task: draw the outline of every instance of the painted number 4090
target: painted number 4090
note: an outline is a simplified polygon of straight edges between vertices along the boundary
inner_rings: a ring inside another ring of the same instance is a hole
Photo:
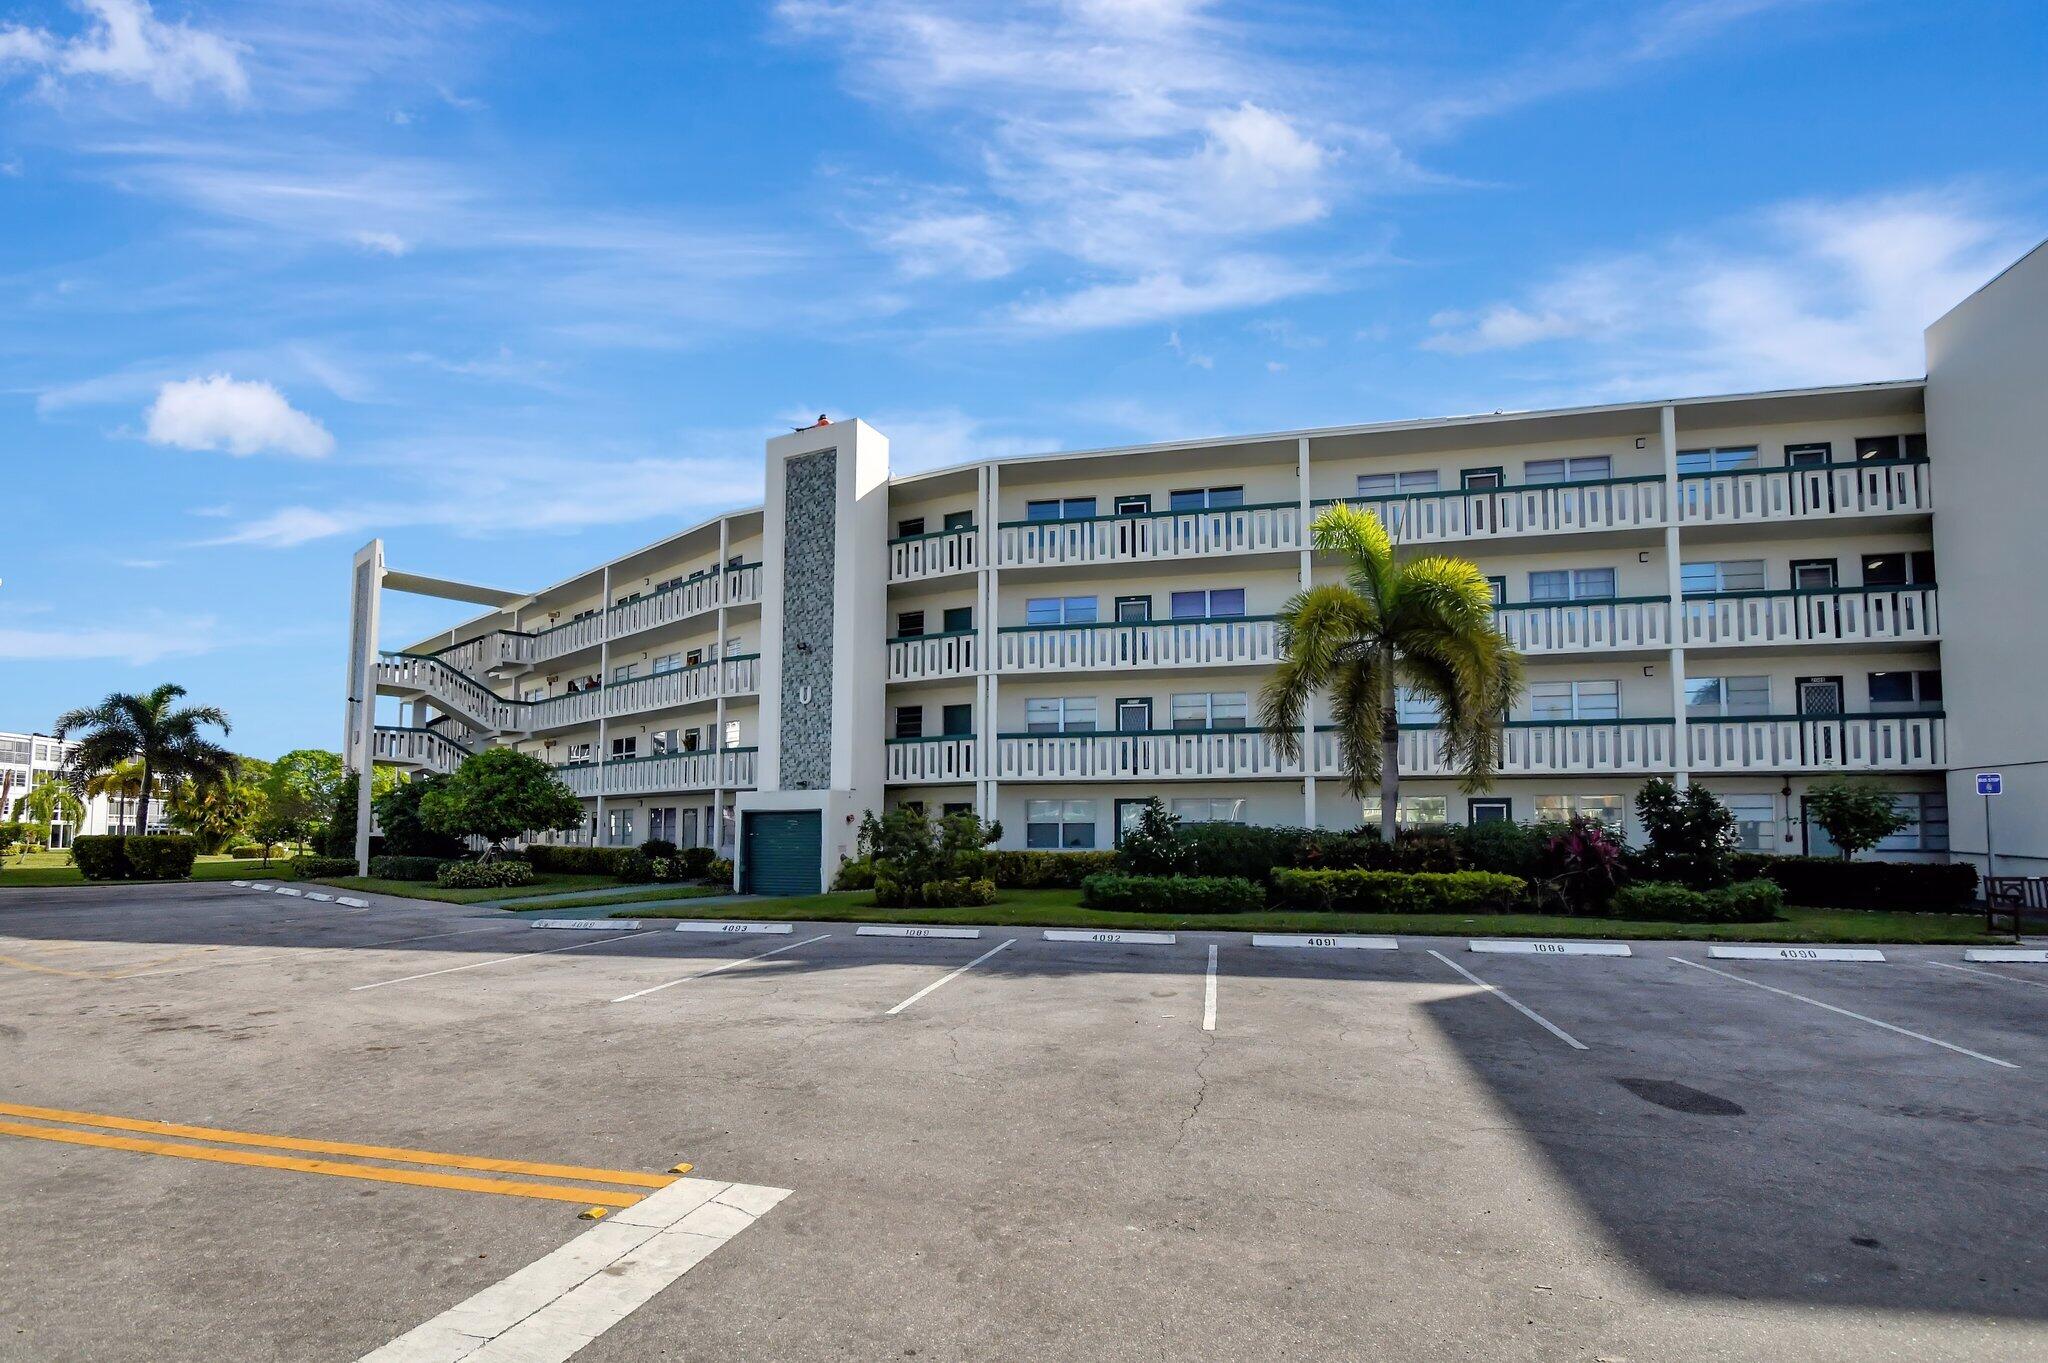
[[[1784,958],[1793,959],[1819,959],[1819,954],[1816,950],[1800,948],[1784,948],[1781,954]]]

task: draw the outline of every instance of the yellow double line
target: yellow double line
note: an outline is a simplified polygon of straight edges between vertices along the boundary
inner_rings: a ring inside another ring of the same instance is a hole
[[[295,1151],[307,1155],[326,1155],[501,1174],[583,1181],[652,1190],[667,1186],[692,1167],[684,1163],[663,1174],[473,1156],[406,1148],[306,1139],[0,1102],[0,1115],[60,1126],[0,1120],[0,1135],[177,1158],[460,1191],[563,1201],[613,1208],[631,1207],[647,1194],[592,1188],[279,1154],[271,1151]],[[116,1135],[110,1132],[135,1132],[142,1136]]]

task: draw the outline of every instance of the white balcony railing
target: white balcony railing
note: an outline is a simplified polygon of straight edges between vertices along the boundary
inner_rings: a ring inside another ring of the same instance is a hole
[[[754,563],[703,572],[671,587],[535,633],[531,662],[544,662],[610,641],[614,642],[638,632],[670,624],[726,606],[749,604],[759,600],[761,565]]]
[[[567,765],[556,768],[556,774],[573,793],[586,798],[602,793],[610,797],[753,787],[756,782],[756,748],[734,748],[721,751],[680,752],[613,761]]]
[[[444,773],[452,772],[469,753],[435,729],[377,726],[373,735],[373,760],[380,763]]]
[[[1765,717],[1734,719],[1689,719],[1687,729],[1689,768],[1695,772],[1826,770],[1942,770],[1946,763],[1944,718],[1936,712],[1923,714]]]
[[[1361,497],[1337,499],[1376,512],[1394,538],[1404,544],[1624,529],[1658,528],[1666,524],[1666,482],[1660,474],[1629,477],[1484,489],[1445,490],[1390,497]]]
[[[997,532],[998,565],[1004,567],[1052,566],[1170,559],[1302,549],[1305,535],[1299,503],[1289,502],[1200,511],[1156,512],[1057,520],[1003,522]]]
[[[998,631],[998,666],[1002,672],[1048,672],[1087,669],[1195,667],[1258,664],[1271,665],[1279,660],[1274,616],[1245,617],[1139,623],[1005,627]]]
[[[898,538],[889,542],[889,581],[893,583],[921,580],[974,570],[980,567],[980,533],[976,527],[970,526]]]
[[[1684,525],[1889,514],[1932,512],[1930,465],[1922,460],[1842,463],[1805,467],[1775,467],[1679,476],[1679,521]]]
[[[950,735],[928,738],[889,740],[885,746],[887,759],[886,782],[893,784],[965,782],[974,780],[976,740],[970,735]]]
[[[976,632],[971,630],[891,639],[887,645],[887,681],[902,682],[972,675],[976,668],[978,637]]]
[[[1681,605],[1683,644],[1689,647],[1725,645],[1878,641],[1926,641],[1938,638],[1937,598],[1933,586],[1914,587],[1808,590],[1718,594],[1686,598]]]
[[[1524,653],[1533,655],[1670,647],[1670,610],[1668,598],[1660,596],[1587,601],[1505,604],[1496,608],[1496,623],[1505,637]]]
[[[537,731],[717,699],[754,693],[758,689],[759,655],[736,655],[721,661],[713,661],[620,682],[594,684],[576,692],[531,702],[521,702],[518,729]]]
[[[377,682],[380,692],[427,696],[474,727],[489,732],[501,732],[519,727],[517,713],[520,707],[436,657],[405,654],[382,654],[377,665]]]

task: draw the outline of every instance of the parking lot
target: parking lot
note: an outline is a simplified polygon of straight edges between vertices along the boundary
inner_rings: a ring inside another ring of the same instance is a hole
[[[1882,964],[1716,959],[1702,943],[1634,943],[1628,956],[1478,954],[1462,939],[1404,938],[1395,949],[1254,945],[1244,936],[1185,933],[1169,944],[1047,941],[1037,929],[987,929],[972,937],[862,936],[853,924],[793,924],[786,933],[676,931],[671,921],[546,930],[497,911],[374,898],[355,908],[220,884],[0,894],[0,1178],[10,1215],[0,1250],[0,1358],[25,1360],[692,1359],[2011,1359],[2048,1356],[2047,964],[1967,963],[1960,948],[1885,949]]]

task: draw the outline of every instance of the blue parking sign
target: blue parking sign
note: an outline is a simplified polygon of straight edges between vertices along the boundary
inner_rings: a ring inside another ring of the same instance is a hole
[[[1976,792],[1982,796],[2002,795],[2002,772],[1979,772],[1975,774]]]

